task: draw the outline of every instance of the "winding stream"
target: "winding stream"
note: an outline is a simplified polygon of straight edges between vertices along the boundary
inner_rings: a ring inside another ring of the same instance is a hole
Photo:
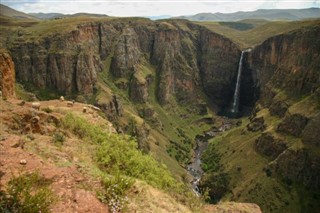
[[[197,196],[200,196],[200,189],[199,191],[198,185],[204,172],[201,167],[201,156],[203,152],[204,152],[208,145],[208,141],[206,140],[202,140],[198,138],[196,138],[196,149],[194,150],[195,154],[195,156],[192,163],[187,166],[187,170],[189,174],[193,177],[192,183],[192,187],[194,192]]]
[[[196,143],[196,147],[194,150],[194,158],[192,159],[192,163],[187,166],[187,170],[189,174],[194,178],[191,182],[192,184],[192,188],[194,192],[197,196],[201,196],[201,194],[198,186],[200,182],[202,175],[203,177],[204,172],[201,167],[201,158],[202,154],[206,149],[208,145],[208,140],[220,134],[220,133],[230,129],[232,126],[231,124],[227,119],[226,122],[218,128],[212,128],[211,130],[207,131],[202,135],[197,135],[195,139]]]

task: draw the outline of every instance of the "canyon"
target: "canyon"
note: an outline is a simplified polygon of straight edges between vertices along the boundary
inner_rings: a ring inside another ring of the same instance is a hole
[[[196,172],[201,171],[202,178],[195,174],[200,193],[208,192],[210,202],[231,201],[258,204],[263,212],[313,212],[319,210],[320,172],[319,144],[320,100],[320,24],[319,20],[311,20],[309,25],[272,36],[255,45],[248,51],[238,45],[237,41],[230,36],[220,34],[205,26],[185,20],[165,20],[153,21],[143,18],[80,18],[76,17],[33,23],[26,27],[15,28],[3,25],[13,30],[1,39],[1,47],[6,49],[0,53],[1,87],[2,95],[8,99],[16,97],[14,86],[15,81],[26,90],[35,94],[26,101],[56,99],[62,95],[67,99],[95,105],[101,109],[101,114],[112,123],[116,132],[128,134],[136,138],[140,150],[145,153],[152,153],[156,159],[165,164],[178,180],[184,181],[189,185],[193,178],[185,172],[194,161],[201,161],[202,170],[197,164]],[[202,148],[201,141],[206,143]]]

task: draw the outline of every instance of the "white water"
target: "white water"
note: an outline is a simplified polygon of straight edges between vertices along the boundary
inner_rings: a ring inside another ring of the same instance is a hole
[[[240,86],[241,78],[242,66],[243,56],[245,52],[248,52],[252,50],[250,49],[249,49],[241,52],[241,55],[239,63],[237,78],[236,86],[234,94],[232,108],[231,112],[233,113],[237,113],[238,112],[239,104],[240,96],[239,98],[240,92]]]

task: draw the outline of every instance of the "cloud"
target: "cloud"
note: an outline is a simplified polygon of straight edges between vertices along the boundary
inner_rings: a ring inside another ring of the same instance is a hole
[[[29,13],[30,12],[55,12],[68,14],[82,12],[105,14],[115,16],[157,16],[167,14],[174,16],[183,15],[189,15],[204,12],[216,12],[229,13],[239,11],[251,11],[259,9],[274,9],[297,8],[320,7],[320,0],[257,0],[90,0],[92,1],[86,0],[1,0],[2,3],[21,11]]]

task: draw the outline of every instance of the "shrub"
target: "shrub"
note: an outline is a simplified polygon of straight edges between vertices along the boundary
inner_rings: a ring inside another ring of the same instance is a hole
[[[0,191],[0,212],[18,212],[29,213],[40,212],[45,213],[49,212],[49,208],[52,203],[56,201],[56,199],[52,192],[49,188],[50,182],[39,175],[40,174],[36,172],[29,174],[24,174],[17,177],[13,177],[8,183],[6,191]]]
[[[140,179],[145,181],[151,185],[163,189],[168,189],[177,185],[177,181],[172,176],[165,166],[157,162],[154,158],[147,154],[143,154],[138,148],[138,145],[135,139],[129,136],[110,133],[105,131],[99,126],[88,123],[85,119],[75,116],[72,114],[67,114],[63,120],[63,125],[67,128],[71,129],[73,133],[94,143],[99,144],[96,155],[96,160],[102,170],[109,173],[114,174],[120,173],[120,174]]]
[[[63,145],[64,141],[65,141],[65,137],[63,133],[61,132],[55,132],[53,136],[53,143],[56,145]]]
[[[164,165],[159,163],[149,155],[143,153],[137,149],[137,145],[136,141],[131,138],[127,136],[123,136],[112,134],[103,142],[101,144],[98,148],[96,156],[101,169],[105,171],[110,173],[119,172],[125,175],[137,178],[145,181],[151,185],[159,188],[166,189],[170,188],[175,186],[176,182]]]
[[[201,205],[195,195],[185,186],[180,182],[175,179],[164,165],[156,161],[151,155],[142,153],[142,151],[138,149],[138,145],[135,139],[130,136],[111,133],[96,125],[93,125],[86,120],[70,113],[66,115],[62,122],[64,127],[71,130],[73,133],[87,141],[98,144],[96,154],[96,161],[102,171],[116,176],[118,175],[136,178],[142,180],[155,187],[166,191],[173,195],[176,199],[189,206],[193,209],[197,208]],[[116,180],[108,180],[104,179],[105,190],[110,188],[110,182],[117,182],[121,183],[123,182],[115,177]],[[121,206],[122,203],[114,200],[110,205]],[[113,189],[123,192],[125,186],[121,186],[120,189]],[[111,200],[113,197],[105,197],[104,200]],[[104,196],[99,196],[103,199]]]
[[[47,107],[45,108],[44,108],[41,110],[47,113],[52,113],[53,111],[51,108]]]
[[[205,174],[199,186],[202,192],[203,191],[208,190],[208,201],[211,203],[217,203],[229,190],[230,176],[226,173],[210,173],[206,175]]]
[[[114,176],[109,178],[106,177],[102,179],[103,191],[98,194],[98,195],[102,202],[107,203],[112,213],[116,212],[120,212],[125,208],[128,203],[128,199],[126,195],[127,191],[131,188],[134,182],[131,178],[125,177],[118,174]]]

